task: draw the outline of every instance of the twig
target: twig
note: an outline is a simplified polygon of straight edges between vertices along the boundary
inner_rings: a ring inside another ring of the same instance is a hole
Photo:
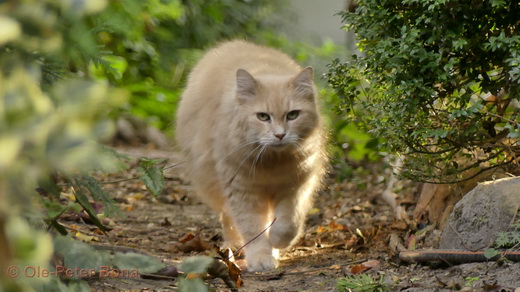
[[[234,256],[238,255],[239,251],[240,251],[248,245],[259,237],[263,234],[275,223],[276,219],[275,217],[274,219],[271,223],[271,224],[266,227],[263,231],[254,237],[243,245],[234,252],[233,256],[230,257],[230,258]]]
[[[444,261],[450,263],[460,263],[483,262],[500,259],[502,257],[512,261],[520,262],[520,250],[508,251],[503,251],[493,258],[487,258],[484,253],[484,251],[470,251],[448,250],[418,250],[416,251],[404,251],[399,254],[400,259],[407,262],[421,262]]]
[[[98,183],[104,185],[109,184],[113,184],[123,182],[140,179],[140,177],[133,177],[129,178],[110,181],[102,182],[100,182]],[[185,163],[186,162],[181,162],[169,166],[162,169],[163,171],[165,170],[179,166]],[[57,184],[57,186],[62,187],[70,186],[73,185],[69,183],[65,183],[63,184]]]
[[[520,124],[519,122],[511,120],[502,116],[492,113],[488,112],[484,112],[485,114],[493,116],[501,119],[516,125]]]
[[[311,273],[319,272],[323,272],[324,268],[325,267],[315,267],[317,268],[312,268],[301,271],[287,272],[280,272],[261,274],[246,274],[242,276],[245,277],[266,277],[273,276],[278,274],[282,274],[283,276],[288,275],[295,275]],[[352,265],[355,264],[359,264],[367,261],[367,259],[362,259],[358,260],[355,260],[347,262],[341,265],[342,266]]]

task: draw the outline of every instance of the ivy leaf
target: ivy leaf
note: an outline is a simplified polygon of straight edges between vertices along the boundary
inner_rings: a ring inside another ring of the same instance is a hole
[[[144,159],[143,157],[139,164],[138,170],[141,174],[140,178],[143,182],[147,188],[155,197],[159,196],[162,192],[164,188],[164,182],[163,169],[156,166],[159,163],[164,161],[162,160]]]
[[[178,284],[179,290],[183,292],[194,291],[210,291],[205,283],[201,278],[201,276],[206,274],[208,269],[215,259],[207,256],[196,256],[194,257],[190,257],[186,259],[180,264],[179,269],[184,272],[186,276],[179,279]]]
[[[114,259],[113,261],[115,266],[120,269],[129,269],[127,270],[137,269],[141,273],[154,273],[166,267],[164,263],[157,259],[143,254],[133,253],[122,253],[118,252],[114,254]]]
[[[204,292],[209,291],[208,287],[207,286],[203,280],[199,278],[189,278],[191,279],[185,278],[179,278],[178,283],[178,287],[181,292],[186,292],[197,291]]]
[[[93,270],[98,272],[102,266],[110,266],[110,255],[108,251],[100,251],[89,245],[79,241],[63,236],[57,236],[54,240],[54,250],[61,254],[64,259],[64,267],[73,270],[79,270],[88,271]],[[73,273],[65,276],[73,278],[79,278],[83,275],[79,273]],[[82,276],[88,276],[87,274]]]
[[[213,260],[211,257],[205,256],[196,256],[194,257],[190,257],[185,259],[181,264],[179,268],[182,271],[187,274],[192,273],[199,274],[206,273]]]

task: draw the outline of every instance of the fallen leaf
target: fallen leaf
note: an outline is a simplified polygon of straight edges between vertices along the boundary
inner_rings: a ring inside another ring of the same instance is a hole
[[[91,236],[83,234],[78,231],[75,233],[75,237],[80,240],[87,243],[95,241],[99,241],[99,238],[95,236]]]
[[[198,273],[188,273],[185,278],[188,279],[202,278],[200,277],[204,275],[202,275]]]
[[[363,266],[365,265],[359,264],[361,265],[354,265],[351,269],[351,273],[355,275],[359,274],[369,269],[370,268]]]
[[[339,230],[344,231],[349,230],[347,226],[338,223],[333,220],[328,225],[331,230]]]
[[[365,262],[361,265],[363,265],[369,268],[378,268],[380,266],[380,262],[377,260],[369,260]]]
[[[361,264],[353,266],[351,269],[351,273],[355,275],[361,273],[370,269],[374,269],[379,267],[380,266],[380,262],[377,260],[370,260]]]
[[[353,248],[357,243],[359,238],[360,237],[358,237],[354,235],[348,239],[345,244],[346,248],[349,249]]]
[[[179,239],[179,242],[184,243],[185,243],[194,239],[195,237],[196,236],[192,233],[189,233],[187,234],[183,237]]]
[[[309,216],[315,214],[319,213],[320,211],[320,209],[318,208],[314,208],[312,209],[308,212],[308,214]]]
[[[227,287],[234,291],[239,287],[243,286],[243,281],[241,277],[241,270],[239,266],[235,261],[233,252],[229,248],[225,249],[221,249],[215,246],[212,250],[211,254],[213,254],[214,261],[208,269],[208,274],[214,277],[221,278],[225,283]]]
[[[416,250],[416,236],[412,234],[408,239],[406,245],[407,245],[407,249],[410,250]]]
[[[329,267],[329,269],[336,270],[340,270],[341,268],[341,266],[339,265],[333,265]]]
[[[337,231],[348,231],[349,229],[348,227],[342,224],[336,222],[336,221],[333,220],[328,224],[324,226],[318,226],[317,230],[315,231],[318,233]]]
[[[397,255],[400,252],[406,250],[403,244],[402,244],[398,234],[394,233],[390,234],[390,237],[388,246],[390,250],[390,254],[393,256]]]
[[[129,203],[132,203],[138,201],[144,200],[147,197],[143,194],[145,193],[138,192],[137,193],[133,193],[129,195],[128,195],[127,199]]]
[[[189,233],[180,239],[179,238],[179,242],[174,242],[173,244],[176,249],[182,252],[188,253],[189,252],[202,252],[211,249],[212,245],[208,242],[202,239],[200,232],[193,233]]]

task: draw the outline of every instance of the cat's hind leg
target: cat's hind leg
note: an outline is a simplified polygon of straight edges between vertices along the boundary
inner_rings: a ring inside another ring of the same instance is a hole
[[[243,244],[243,240],[232,219],[224,210],[220,214],[220,220],[223,230],[223,236],[225,241],[224,248],[238,248]]]

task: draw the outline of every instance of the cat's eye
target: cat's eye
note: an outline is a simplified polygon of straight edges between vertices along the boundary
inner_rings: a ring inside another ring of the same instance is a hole
[[[270,119],[270,115],[266,113],[257,113],[257,118],[261,121],[269,121]]]
[[[293,110],[288,113],[286,117],[287,117],[287,120],[292,120],[296,119],[299,115],[300,111],[296,110]]]

